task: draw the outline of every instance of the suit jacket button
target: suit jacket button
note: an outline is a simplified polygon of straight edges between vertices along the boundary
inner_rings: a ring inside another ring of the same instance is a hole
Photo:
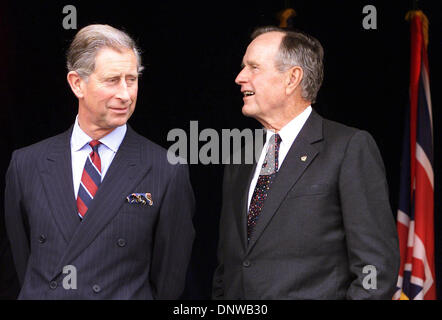
[[[46,242],[46,236],[43,234],[42,233],[39,237],[39,242],[42,244]]]
[[[51,289],[56,289],[57,287],[57,282],[55,281],[51,281],[49,285]]]
[[[117,241],[118,246],[122,247],[126,246],[126,240],[121,238]]]
[[[245,260],[243,263],[244,268],[245,267],[249,267],[251,264],[249,260]]]
[[[95,293],[99,293],[101,291],[101,287],[99,285],[95,284],[92,288]]]

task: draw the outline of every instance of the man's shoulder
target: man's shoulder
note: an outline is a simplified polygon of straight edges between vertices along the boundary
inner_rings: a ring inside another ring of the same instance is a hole
[[[340,145],[346,149],[350,146],[357,147],[357,148],[362,147],[368,146],[378,148],[375,140],[371,134],[368,131],[354,127],[348,126],[344,124],[334,121],[323,118],[323,135],[325,140],[332,142],[334,146]]]
[[[355,137],[367,137],[372,138],[370,133],[362,129],[346,125],[342,123],[331,120],[322,117],[323,123],[323,134],[325,138],[342,140],[343,141],[348,141]]]
[[[140,149],[142,159],[142,163],[150,163],[156,168],[160,170],[168,171],[172,171],[178,167],[184,167],[188,166],[184,164],[187,162],[183,159],[179,159],[181,161],[174,161],[178,159],[170,152],[170,151],[158,144],[136,132],[132,128],[128,127],[128,132],[130,135],[130,139],[137,144]]]
[[[358,131],[360,131],[360,129],[332,120],[324,118],[321,119],[323,119],[323,123],[324,135],[333,135],[344,137],[350,137],[356,133]]]
[[[16,149],[13,153],[14,157],[18,159],[28,159],[34,161],[42,156],[47,155],[48,151],[52,148],[65,140],[69,138],[69,133],[70,129],[62,133],[52,136],[40,141],[27,146]]]
[[[147,153],[150,155],[162,158],[166,157],[167,153],[167,150],[163,147],[142,135],[138,133],[134,130],[129,127],[128,128],[131,139],[134,139],[139,147],[140,147],[143,153]]]

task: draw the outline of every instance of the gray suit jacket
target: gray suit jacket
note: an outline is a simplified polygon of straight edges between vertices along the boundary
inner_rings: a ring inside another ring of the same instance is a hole
[[[67,132],[14,152],[7,174],[5,198],[5,220],[14,260],[21,286],[19,299],[175,299],[179,297],[183,289],[194,236],[192,217],[194,209],[194,198],[189,179],[187,166],[169,164],[164,149],[137,134],[129,126],[126,135],[84,219],[80,222],[77,212],[72,179],[70,140],[72,128]],[[151,192],[154,205],[129,204],[125,197],[134,192],[139,193]],[[62,269],[68,265],[75,266],[77,273],[77,289],[65,289],[62,282],[65,277],[73,275],[70,271],[64,274]]]
[[[246,234],[247,201],[249,188],[256,165],[226,165],[223,186],[223,204],[220,223],[220,234],[218,255],[219,263],[214,276],[213,298],[218,299],[391,299],[394,292],[400,263],[397,234],[388,196],[388,189],[382,160],[375,142],[368,133],[324,119],[313,111],[289,151],[271,187],[249,243]],[[364,288],[364,277],[368,285],[369,289]]]

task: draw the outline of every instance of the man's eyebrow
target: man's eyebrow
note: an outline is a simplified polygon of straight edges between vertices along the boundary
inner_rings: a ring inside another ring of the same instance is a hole
[[[101,76],[104,78],[109,78],[120,77],[120,74],[111,72],[107,72],[109,73],[105,73]]]
[[[102,74],[102,77],[107,79],[108,78],[112,78],[121,77],[122,75],[122,74],[115,72],[116,73],[110,72]],[[138,73],[129,73],[124,76],[126,77],[138,77]]]
[[[259,65],[258,63],[254,61],[249,60],[247,61],[244,62],[244,60],[241,64],[241,67],[244,68],[246,64],[247,65],[257,66]]]

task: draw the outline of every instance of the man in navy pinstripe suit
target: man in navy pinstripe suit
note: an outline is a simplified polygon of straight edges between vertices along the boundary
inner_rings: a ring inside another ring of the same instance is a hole
[[[80,30],[71,44],[67,55],[68,81],[79,102],[78,114],[74,124],[68,131],[14,152],[6,177],[5,208],[6,227],[21,288],[19,299],[177,299],[182,292],[194,237],[192,221],[194,198],[187,167],[183,165],[172,165],[167,160],[167,151],[134,132],[126,123],[134,111],[137,97],[138,76],[142,69],[140,55],[133,40],[125,33],[107,25],[91,25]]]

